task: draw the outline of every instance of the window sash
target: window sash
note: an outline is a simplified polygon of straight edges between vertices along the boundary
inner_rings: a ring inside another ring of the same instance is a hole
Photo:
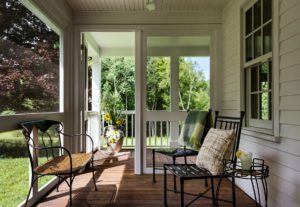
[[[264,29],[268,24],[272,24],[272,30],[273,30],[273,20],[273,16],[268,20],[264,22],[264,13],[263,0],[257,0],[251,2],[248,7],[244,8],[243,13],[243,39],[244,59],[243,57],[244,68],[246,68],[250,66],[251,65],[256,64],[263,61],[265,59],[272,57],[272,51],[265,54],[264,53]],[[260,17],[261,19],[260,24],[261,25],[254,29],[254,5],[259,1],[261,1],[261,13]],[[255,57],[254,50],[255,49],[254,34],[259,31],[261,31],[261,43],[260,47],[261,55],[257,57]],[[252,19],[251,24],[251,29],[250,33],[247,34],[246,29],[247,31],[246,18],[246,13],[251,9],[252,14],[251,17]],[[246,42],[248,38],[251,38],[252,36],[251,48],[250,48],[252,53],[251,56],[252,56],[251,60],[247,61],[247,46]],[[272,32],[272,34],[271,39],[273,36],[273,31]],[[272,8],[272,12],[273,14],[273,10]]]

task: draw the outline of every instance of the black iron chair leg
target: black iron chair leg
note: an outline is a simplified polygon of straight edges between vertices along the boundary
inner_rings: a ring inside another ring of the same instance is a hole
[[[215,196],[214,181],[213,177],[211,177],[211,184],[212,198],[212,204],[213,206],[217,206],[217,204]]]
[[[70,177],[69,189],[70,187],[69,192],[69,206],[72,207],[72,181],[73,183],[72,174]]]
[[[165,165],[164,168],[164,206],[167,207],[168,206],[167,203],[167,175]]]
[[[173,182],[174,180],[173,186],[174,184],[173,188],[174,192],[177,192],[176,177],[177,176],[173,175]],[[173,156],[173,165],[177,164],[176,163],[176,158],[177,157]]]
[[[268,207],[268,188],[266,180],[266,179],[265,177],[262,181],[264,189],[265,201],[265,207]]]
[[[92,169],[93,179],[95,190],[96,192],[97,190],[96,181],[95,176],[94,163],[93,157],[91,161],[92,163]]]
[[[62,178],[58,177],[58,181],[56,190],[58,193],[59,189],[59,185],[61,180],[60,179]]]
[[[152,149],[152,157],[153,165],[152,163],[153,173],[153,183],[156,183],[155,166],[155,149]]]
[[[233,175],[232,180],[232,199],[233,207],[236,207],[236,202],[235,187],[235,179]]]
[[[184,207],[184,180],[182,179],[180,179],[180,187],[181,201],[181,207]]]

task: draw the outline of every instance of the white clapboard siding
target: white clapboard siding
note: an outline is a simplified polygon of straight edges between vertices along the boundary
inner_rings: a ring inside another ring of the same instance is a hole
[[[289,23],[294,21],[298,19],[299,18],[298,15],[300,8],[300,4],[296,4],[288,10],[288,12],[283,13],[280,17],[280,26],[283,27],[284,27],[289,24]]]
[[[300,135],[299,137],[300,132],[300,128],[299,125],[295,125],[287,124],[282,123],[280,126],[280,134],[283,138],[284,137],[292,139],[295,139],[300,141]],[[299,147],[299,145],[295,145],[298,147]]]
[[[299,4],[299,0],[289,0],[287,1],[281,1],[280,4],[280,15],[282,15],[284,13],[290,11],[288,10]]]
[[[300,65],[294,65],[294,66],[284,69],[283,68],[280,72],[280,81],[281,83],[286,82],[298,80],[300,80],[300,71],[299,69]]]
[[[280,115],[281,115],[280,123],[290,124],[294,124],[299,126],[300,128],[300,111],[295,111],[297,110],[291,111],[293,110],[285,111],[282,110]]]
[[[284,27],[280,28],[280,41],[284,40],[288,40],[287,39],[292,37],[300,33],[300,19],[297,19]]]
[[[296,35],[286,40],[281,42],[280,45],[280,55],[288,54],[289,53],[299,50],[299,48],[298,44],[295,44],[295,42],[300,42],[300,34],[298,35]]]
[[[280,144],[273,142],[266,142],[265,140],[249,135],[243,135],[243,140],[257,144],[262,146],[271,148],[276,150],[277,151],[287,152],[292,155],[300,156],[300,152],[298,148],[297,144],[299,140],[289,138],[281,137]],[[272,159],[271,157],[270,159]]]
[[[229,17],[222,19],[223,37],[222,41],[223,43],[223,58],[222,62],[223,66],[222,80],[223,80],[221,89],[222,93],[221,108],[223,115],[236,115],[235,109],[238,108],[239,102],[239,97],[240,89],[238,82],[235,81],[239,78],[239,66],[238,68],[240,58],[236,55],[239,49],[239,45],[237,43],[237,35],[239,32],[238,27],[235,26],[238,24],[238,20],[236,17],[239,11],[232,12],[231,8],[236,6],[236,2],[232,1],[224,8],[224,14]]]
[[[222,109],[231,110],[233,110],[237,108],[237,106],[238,102],[234,100],[229,100],[231,101],[224,101],[222,105]]]
[[[239,97],[236,96],[237,92],[238,91],[231,91],[227,92],[224,92],[223,95],[222,101],[228,101],[232,100],[236,101],[239,100]]]
[[[280,99],[280,109],[283,110],[295,110],[300,111],[300,95],[296,95],[292,96],[282,96]]]
[[[279,85],[279,108],[275,109],[279,111],[280,121],[280,143],[271,142],[257,137],[242,134],[241,143],[241,147],[253,153],[253,157],[258,157],[264,159],[270,167],[270,177],[268,178],[269,192],[268,206],[276,207],[287,206],[297,207],[300,206],[300,131],[300,11],[300,0],[281,0],[279,6],[279,40],[279,78],[280,82],[275,84]],[[240,66],[241,55],[239,45],[240,37],[240,9],[247,0],[237,1],[233,0],[224,8],[222,19],[223,63],[222,84],[221,88],[222,92],[221,108],[224,115],[237,115],[240,108],[240,90],[234,87],[241,88],[240,81],[240,76],[243,71]],[[237,179],[236,182],[241,188],[251,196],[253,196],[251,183]],[[236,107],[235,111],[232,107]]]
[[[293,81],[281,83],[280,88],[280,93],[282,96],[291,95],[299,95],[300,93],[300,80],[295,80]]]
[[[287,54],[285,54],[281,56],[280,57],[280,68],[285,68],[300,64],[300,50],[296,50],[296,51],[291,52]]]

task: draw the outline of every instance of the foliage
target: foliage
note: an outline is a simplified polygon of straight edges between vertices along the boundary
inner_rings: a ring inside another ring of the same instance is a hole
[[[179,60],[179,89],[180,87],[179,96],[180,100],[179,106],[180,110],[195,109],[208,110],[210,106],[209,87],[209,82],[205,80],[205,78],[200,66],[196,62],[189,59],[180,57]]]
[[[26,198],[28,192],[29,186],[29,172],[28,166],[29,161],[28,158],[0,158],[0,181],[1,185],[0,192],[0,207],[15,207]],[[53,178],[52,176],[46,176],[39,179],[39,188],[46,184],[49,180]],[[47,158],[42,158],[43,162]]]
[[[7,111],[12,111],[16,113],[50,111],[57,111],[59,107],[59,42],[59,36],[55,33],[46,25],[28,10],[17,0],[5,0],[0,2],[0,57],[0,112]]]
[[[170,108],[170,59],[167,57],[147,57],[147,109],[150,110],[169,110]]]
[[[117,143],[120,139],[124,137],[124,135],[123,131],[122,131],[117,128],[112,127],[114,126],[107,126],[109,127],[105,129],[104,137],[106,140],[106,141],[108,144],[109,145],[113,143]]]
[[[25,140],[20,130],[0,133],[0,180],[1,185],[0,190],[0,207],[10,207],[16,206],[25,199],[28,191],[29,185],[29,161],[27,153],[27,149],[25,145]],[[40,187],[47,183],[53,176],[46,176],[39,179],[39,187]],[[45,154],[39,156],[39,161],[44,162],[46,161]],[[49,143],[49,140],[45,141]]]
[[[101,67],[102,65],[101,81],[101,98],[102,100],[101,105],[101,109],[104,111],[116,113],[117,111],[128,110],[134,110],[134,102],[135,104],[134,96],[135,92],[134,87],[135,80],[134,79],[134,58],[118,57],[108,57],[102,58]]]
[[[120,57],[107,57],[102,59],[102,79],[101,83],[102,93],[102,110],[110,113],[115,114],[122,110],[134,110],[134,61],[132,58]],[[180,90],[179,95],[180,100],[179,105],[180,110],[194,109],[207,110],[209,109],[210,102],[209,91],[209,81],[206,81],[200,66],[196,62],[186,58],[179,58],[179,78],[180,76],[179,86]],[[170,57],[147,57],[147,110],[170,110]]]

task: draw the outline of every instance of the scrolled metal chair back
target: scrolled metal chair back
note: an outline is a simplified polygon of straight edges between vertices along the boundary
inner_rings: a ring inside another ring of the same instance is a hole
[[[214,128],[222,129],[227,130],[234,130],[235,132],[235,138],[232,150],[231,159],[234,163],[235,165],[237,160],[236,156],[236,152],[238,151],[240,140],[241,132],[243,123],[244,115],[245,117],[245,112],[243,111],[240,112],[240,117],[239,117],[219,116],[219,112],[217,111],[215,111],[215,117]]]

